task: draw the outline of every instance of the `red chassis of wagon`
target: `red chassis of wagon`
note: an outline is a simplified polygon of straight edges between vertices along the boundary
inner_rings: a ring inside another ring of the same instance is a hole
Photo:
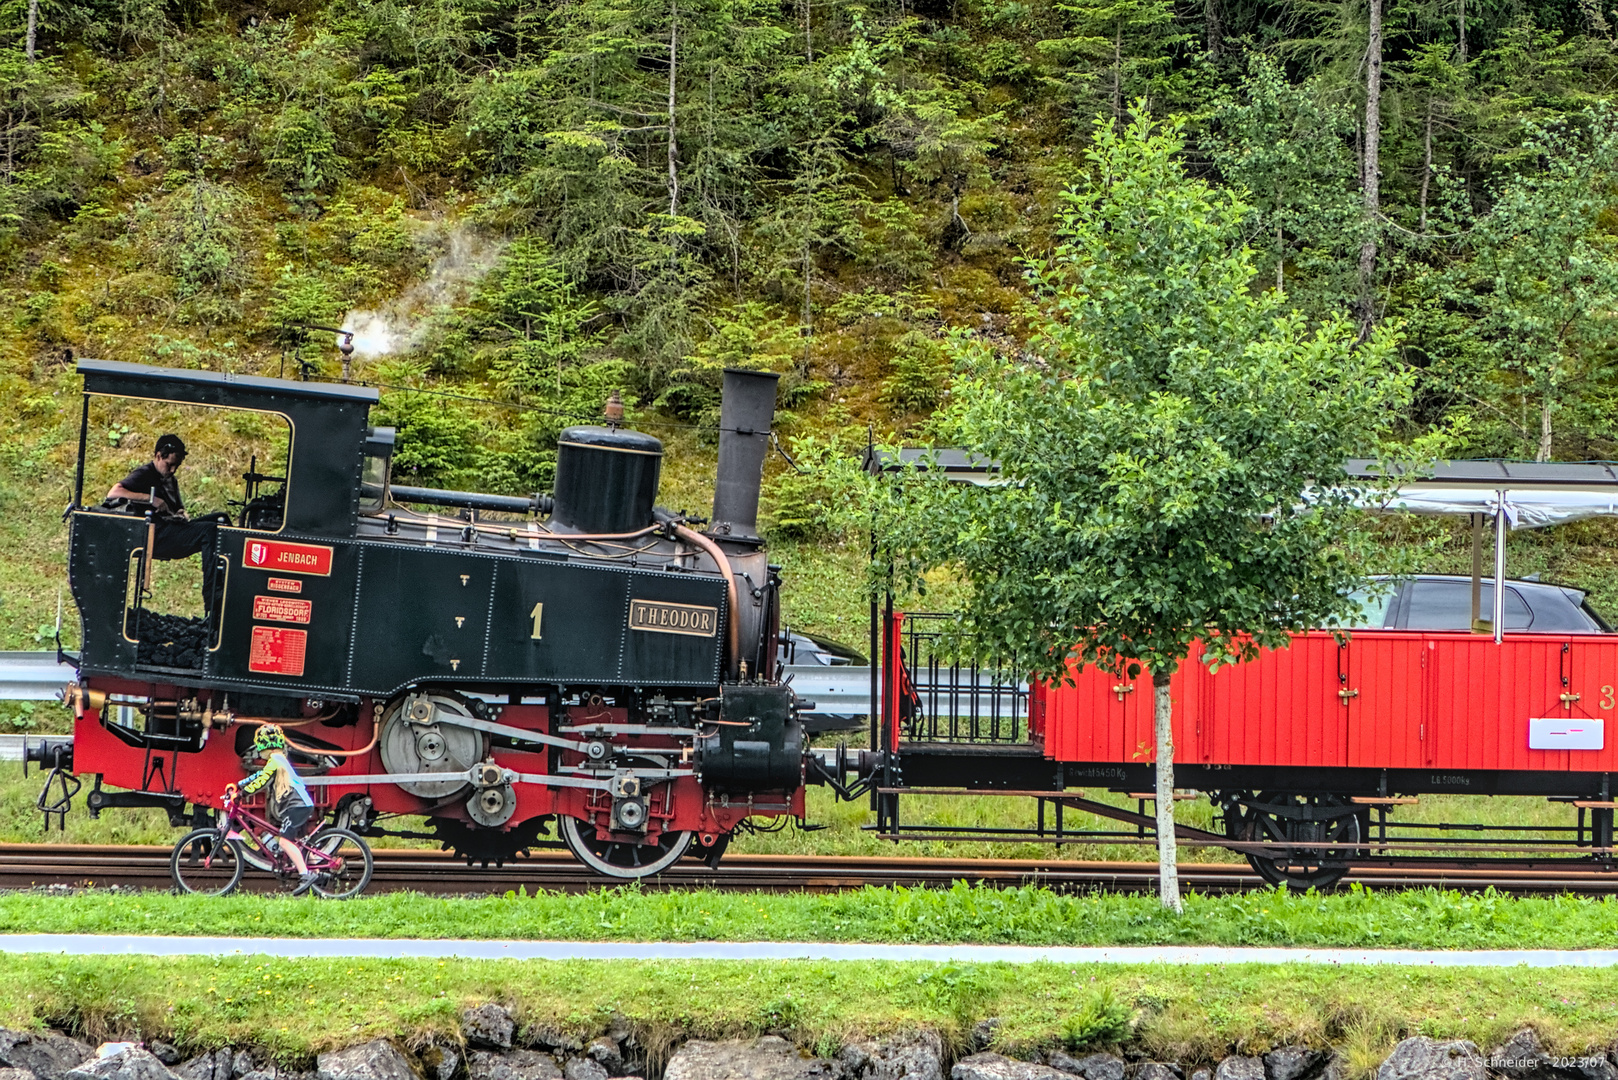
[[[1607,729],[1618,708],[1618,634],[1504,633],[1500,612],[1474,611],[1478,631],[1366,630],[1300,633],[1289,647],[1211,673],[1194,653],[1173,676],[1175,781],[1184,798],[1208,797],[1217,809],[1213,831],[1179,826],[1181,843],[1237,849],[1269,880],[1299,886],[1331,884],[1354,865],[1459,853],[1469,860],[1577,857],[1611,868],[1618,750]],[[954,663],[941,649],[943,615],[895,612],[872,621],[883,627],[880,726],[873,740],[887,751],[873,794],[879,835],[895,839],[941,838],[1079,843],[1153,843],[1154,757],[1151,675],[1073,669],[1071,684],[1027,685],[1011,663],[978,667]],[[1505,526],[1546,524],[1613,510],[1580,508],[1618,496],[1618,472],[1606,466],[1536,466],[1545,479],[1464,476],[1506,468],[1500,463],[1459,463],[1424,491],[1414,484],[1400,494],[1420,512],[1472,512],[1476,539],[1492,515],[1496,542],[1494,595],[1503,595]],[[1517,795],[1567,804],[1566,823],[1532,828],[1484,823],[1427,826],[1402,823],[1398,814],[1427,794]],[[899,810],[904,796],[948,793],[1020,795],[1038,799],[1036,823],[1028,828],[960,828],[927,823]],[[1130,796],[1135,808],[1086,797],[1085,788]],[[1074,827],[1094,814],[1113,823],[1111,828]],[[1578,469],[1600,471],[1580,489]]]

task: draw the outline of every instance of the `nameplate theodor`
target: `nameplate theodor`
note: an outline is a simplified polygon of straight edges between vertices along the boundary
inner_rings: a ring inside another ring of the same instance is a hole
[[[629,629],[703,637],[716,636],[718,610],[714,607],[643,600],[630,600]]]

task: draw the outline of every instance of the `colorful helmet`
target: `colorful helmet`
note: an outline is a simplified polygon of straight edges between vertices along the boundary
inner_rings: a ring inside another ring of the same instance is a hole
[[[284,732],[280,726],[273,724],[266,724],[259,727],[254,734],[254,748],[260,752],[277,749],[284,749],[287,744]]]

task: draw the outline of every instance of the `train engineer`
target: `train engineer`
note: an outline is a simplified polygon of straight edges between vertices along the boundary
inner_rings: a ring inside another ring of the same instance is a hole
[[[150,505],[155,529],[152,558],[165,561],[183,559],[199,553],[202,557],[204,602],[210,610],[213,604],[213,575],[207,572],[213,563],[218,522],[212,518],[194,521],[189,519],[179,487],[177,475],[187,456],[185,443],[178,434],[168,433],[159,437],[155,445],[152,460],[137,467],[108,491],[107,501],[123,500],[132,511]]]

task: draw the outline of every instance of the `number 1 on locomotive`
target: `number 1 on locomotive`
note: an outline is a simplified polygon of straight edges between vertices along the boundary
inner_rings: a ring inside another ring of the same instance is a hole
[[[531,635],[531,640],[542,640],[542,630],[543,602],[538,602],[534,607],[530,614],[533,621],[533,627]]]

